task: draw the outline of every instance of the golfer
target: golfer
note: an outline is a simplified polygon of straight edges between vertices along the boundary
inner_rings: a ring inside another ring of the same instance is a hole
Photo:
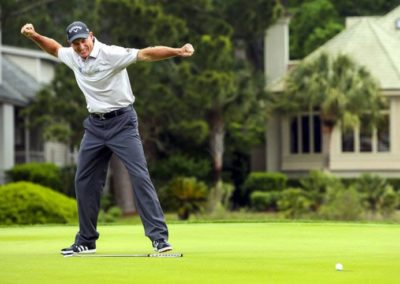
[[[138,61],[157,61],[177,56],[188,57],[195,53],[191,44],[186,44],[179,48],[160,46],[150,47],[142,49],[128,48],[107,45],[100,42],[83,22],[77,21],[70,24],[66,29],[67,41],[71,47],[64,47],[53,39],[40,35],[30,23],[24,25],[21,30],[22,34],[33,41],[46,52],[56,57],[73,70],[77,83],[85,97],[89,114],[83,123],[85,131],[81,142],[75,179],[75,187],[79,218],[79,231],[76,235],[74,243],[70,247],[60,250],[63,255],[78,253],[96,253],[96,242],[99,237],[97,230],[97,222],[100,205],[101,190],[104,185],[109,161],[112,153],[118,156],[127,168],[131,179],[138,211],[145,230],[145,235],[151,240],[155,251],[162,252],[172,250],[172,246],[168,242],[168,230],[160,204],[154,187],[150,178],[138,129],[138,120],[133,105],[135,98],[132,91],[126,67]]]

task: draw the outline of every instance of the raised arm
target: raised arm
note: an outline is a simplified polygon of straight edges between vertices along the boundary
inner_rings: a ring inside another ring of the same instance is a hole
[[[139,50],[138,55],[138,60],[141,61],[156,61],[165,59],[178,56],[183,57],[187,57],[191,56],[194,52],[194,47],[190,44],[188,43],[186,44],[180,48],[173,48],[164,46],[160,46],[150,47]]]
[[[24,25],[21,29],[21,34],[22,34],[36,43],[41,49],[50,54],[56,57],[58,57],[58,50],[63,46],[56,41],[50,38],[43,36],[36,32],[32,24],[29,23]]]

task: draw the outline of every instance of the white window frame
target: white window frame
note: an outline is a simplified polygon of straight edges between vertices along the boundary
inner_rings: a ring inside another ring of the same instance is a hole
[[[354,134],[354,151],[343,151],[342,145],[343,133],[342,128],[340,128],[340,153],[345,154],[352,154],[357,153],[361,154],[380,153],[386,153],[391,152],[391,148],[392,146],[390,142],[389,146],[389,149],[386,151],[378,151],[378,134],[377,136],[378,131],[376,127],[373,127],[371,140],[372,138],[372,150],[368,152],[361,152],[360,149],[360,125],[357,126],[353,128]],[[389,138],[390,140],[391,132],[390,134],[391,126],[390,112],[389,110],[380,111],[382,115],[387,115],[388,119]]]

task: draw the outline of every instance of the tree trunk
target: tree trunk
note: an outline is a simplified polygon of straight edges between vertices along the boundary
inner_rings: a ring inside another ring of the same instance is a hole
[[[326,171],[330,171],[330,152],[331,138],[333,130],[333,124],[329,121],[322,121],[322,136],[323,142],[322,146],[323,160],[323,170]]]
[[[221,175],[223,167],[224,142],[225,131],[224,122],[222,114],[218,112],[215,112],[210,115],[211,136],[210,139],[210,144],[211,152],[213,160],[214,172],[215,181],[217,182],[221,179]]]
[[[118,157],[113,154],[110,162],[110,166],[112,171],[112,185],[114,192],[117,206],[122,209],[123,215],[131,215],[137,212],[135,207],[133,190],[131,183],[130,177],[126,168],[122,162]]]

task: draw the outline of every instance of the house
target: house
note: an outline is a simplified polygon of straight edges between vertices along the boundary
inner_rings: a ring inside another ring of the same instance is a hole
[[[330,149],[330,159],[329,170],[336,175],[344,177],[356,176],[364,172],[372,172],[387,177],[398,177],[400,172],[400,54],[400,6],[387,14],[379,17],[350,17],[346,21],[347,28],[302,60],[307,60],[323,52],[333,55],[345,54],[351,57],[359,64],[365,66],[378,81],[383,95],[387,97],[390,106],[383,111],[384,121],[371,131],[362,120],[360,125],[352,130],[343,131],[339,125],[333,131]],[[301,176],[312,170],[323,168],[322,141],[321,124],[317,111],[305,111],[296,116],[289,117],[278,114],[272,115],[267,123],[266,146],[255,154],[265,156],[265,162],[254,159],[254,170],[278,171],[292,177]],[[298,62],[289,61],[289,48],[288,19],[282,19],[266,32],[265,43],[265,72],[269,91],[278,93],[284,91],[284,80],[289,68]]]
[[[4,172],[19,163],[32,162],[52,162],[58,164],[65,164],[69,152],[65,145],[59,143],[45,142],[38,131],[27,128],[28,120],[21,115],[22,110],[32,101],[36,94],[42,87],[51,82],[54,77],[55,71],[55,66],[59,63],[57,59],[41,51],[3,45],[0,44],[0,157],[0,184],[5,182]]]

